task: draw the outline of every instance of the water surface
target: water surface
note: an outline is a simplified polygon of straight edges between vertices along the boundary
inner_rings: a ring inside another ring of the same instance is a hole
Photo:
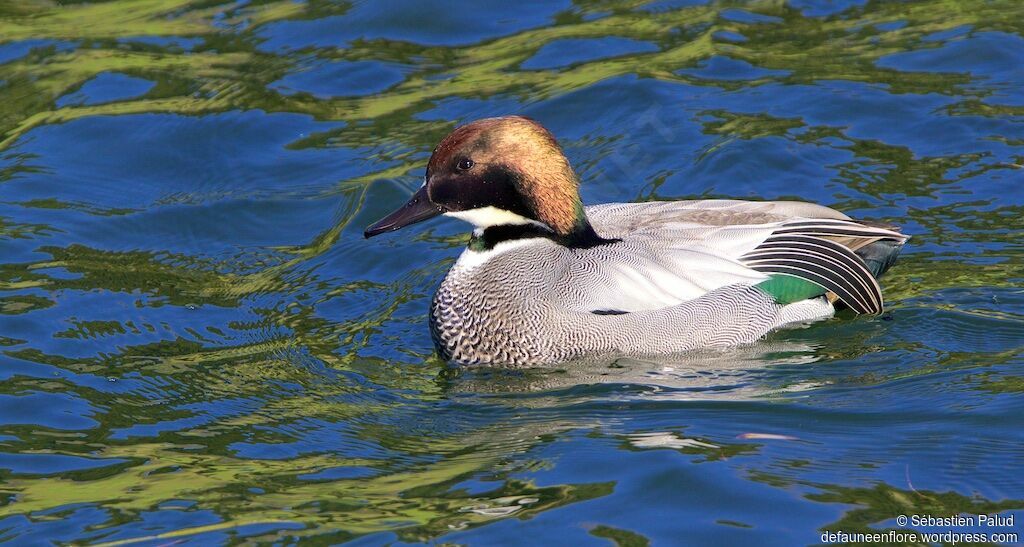
[[[116,0],[107,2],[0,3],[0,539],[20,544],[402,543],[515,544],[817,544],[822,531],[896,530],[898,514],[991,513],[1016,516],[1017,527],[984,530],[1024,533],[1024,248],[1024,8],[1014,0],[647,2],[634,0],[389,2]],[[426,322],[428,299],[466,241],[466,226],[441,220],[364,242],[362,228],[402,203],[419,184],[431,148],[457,123],[510,112],[535,117],[557,134],[581,177],[585,202],[725,197],[814,200],[864,219],[900,224],[913,238],[883,283],[889,311],[881,317],[840,317],[726,353],[700,353],[662,364],[634,361],[536,371],[451,371],[434,356]]]

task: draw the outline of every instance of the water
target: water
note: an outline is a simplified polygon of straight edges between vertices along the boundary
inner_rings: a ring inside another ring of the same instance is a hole
[[[1024,533],[1024,289],[1024,9],[1017,1],[807,2],[702,3],[695,1],[458,2],[120,1],[97,3],[12,2],[0,6],[0,540],[19,544],[137,542],[153,545],[257,542],[518,544],[817,544],[823,531],[897,530],[899,515],[997,514],[1016,517],[1015,526],[953,530]],[[557,134],[582,178],[585,202],[718,197],[807,200],[834,206],[854,216],[899,224],[914,237],[883,283],[889,311],[882,317],[846,317],[775,335],[755,346],[661,363],[631,361],[542,371],[450,371],[434,357],[425,319],[429,297],[465,242],[465,225],[439,220],[365,242],[362,228],[402,203],[418,184],[431,148],[456,123],[511,112],[535,117]]]

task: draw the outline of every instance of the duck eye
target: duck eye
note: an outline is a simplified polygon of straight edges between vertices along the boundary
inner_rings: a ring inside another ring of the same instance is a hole
[[[457,169],[461,171],[465,171],[470,169],[474,166],[474,162],[471,159],[465,158],[459,161],[457,165]]]

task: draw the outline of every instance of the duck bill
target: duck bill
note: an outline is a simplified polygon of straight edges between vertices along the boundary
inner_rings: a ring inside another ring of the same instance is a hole
[[[422,186],[405,205],[368,227],[364,233],[364,237],[369,238],[380,234],[397,230],[406,226],[430,219],[441,214],[442,210],[432,203],[427,195],[426,186]]]

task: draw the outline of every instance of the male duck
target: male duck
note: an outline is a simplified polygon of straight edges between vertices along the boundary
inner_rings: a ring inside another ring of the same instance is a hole
[[[586,358],[623,356],[648,357],[751,342],[780,326],[832,316],[837,301],[859,313],[880,314],[883,300],[876,278],[890,267],[907,237],[892,229],[866,225],[830,208],[809,203],[714,200],[608,204],[583,207],[573,170],[554,137],[538,123],[520,116],[483,119],[457,128],[440,142],[429,159],[424,184],[403,207],[366,229],[366,238],[444,214],[476,225],[469,245],[443,280],[430,309],[430,329],[441,357],[457,364],[535,366]]]

